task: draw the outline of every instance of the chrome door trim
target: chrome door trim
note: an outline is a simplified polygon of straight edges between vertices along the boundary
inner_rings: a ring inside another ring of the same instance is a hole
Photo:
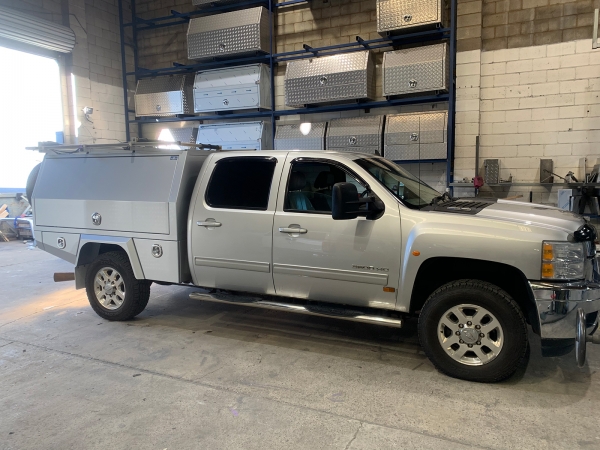
[[[241,270],[268,273],[270,272],[270,263],[266,262],[249,261],[218,258],[200,257],[195,257],[194,262],[196,266],[204,266],[208,267]]]
[[[363,272],[344,270],[302,266],[279,264],[273,264],[273,272],[277,274],[291,275],[335,280],[371,284],[386,286],[388,282],[388,275],[386,274]]]

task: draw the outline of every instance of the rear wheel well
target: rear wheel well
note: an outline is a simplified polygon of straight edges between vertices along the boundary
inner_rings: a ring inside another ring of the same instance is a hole
[[[78,266],[86,265],[92,263],[96,259],[98,255],[110,252],[114,252],[116,251],[126,253],[124,249],[120,245],[88,242],[81,249],[79,254],[79,258],[77,262]]]
[[[537,322],[534,318],[536,313],[535,303],[528,288],[528,282],[524,274],[518,269],[512,266],[500,263],[464,258],[439,257],[426,260],[420,267],[415,280],[411,297],[410,312],[420,311],[428,297],[438,288],[450,282],[462,279],[471,279],[485,281],[495,285],[502,289],[511,296],[521,309],[528,322],[532,324],[536,333]]]

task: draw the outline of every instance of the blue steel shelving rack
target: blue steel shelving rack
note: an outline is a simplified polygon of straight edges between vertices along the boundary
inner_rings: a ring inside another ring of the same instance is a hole
[[[357,36],[355,42],[314,48],[305,45],[303,50],[280,53],[273,53],[273,13],[279,8],[309,2],[309,0],[289,0],[277,3],[273,0],[249,0],[228,5],[214,6],[182,14],[172,9],[170,15],[151,19],[142,19],[136,15],[135,0],[130,0],[132,18],[130,22],[124,22],[123,0],[118,0],[121,44],[124,109],[126,121],[126,139],[130,140],[130,127],[133,123],[138,126],[138,135],[141,136],[142,125],[147,123],[257,118],[270,119],[274,137],[277,118],[288,115],[364,110],[398,106],[429,103],[448,102],[448,159],[430,160],[400,161],[402,163],[446,163],[447,185],[452,190],[455,137],[456,91],[456,36],[457,0],[450,0],[450,27],[366,40]],[[275,110],[275,67],[278,63],[305,58],[358,51],[366,49],[393,48],[393,46],[414,43],[423,43],[432,40],[448,40],[450,49],[449,72],[449,93],[357,103],[328,105],[287,110]],[[250,64],[259,62],[269,64],[271,71],[271,111],[246,112],[184,117],[171,117],[130,119],[129,115],[135,112],[129,109],[128,100],[128,80],[132,77],[137,81],[141,78],[172,74],[193,73],[197,70]],[[259,5],[265,6],[269,11],[271,35],[271,51],[266,55],[221,59],[188,65],[173,63],[172,67],[153,69],[139,68],[137,41],[138,32],[188,23],[192,17],[236,10]],[[127,72],[126,47],[132,48],[134,71]],[[125,36],[127,28],[131,28],[132,42],[126,42]]]

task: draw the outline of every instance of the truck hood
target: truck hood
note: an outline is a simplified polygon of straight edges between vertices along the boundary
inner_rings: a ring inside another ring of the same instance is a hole
[[[477,213],[475,217],[479,217],[510,222],[525,225],[531,225],[539,227],[564,231],[568,233],[572,233],[585,223],[584,219],[580,216],[569,211],[565,211],[558,208],[539,204],[521,202],[499,199],[497,202],[486,207]]]

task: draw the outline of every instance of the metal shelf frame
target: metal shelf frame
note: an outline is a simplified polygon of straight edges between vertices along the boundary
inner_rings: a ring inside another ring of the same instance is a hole
[[[396,161],[401,164],[432,163],[446,163],[447,185],[451,192],[456,185],[453,181],[454,152],[455,142],[456,88],[456,46],[457,0],[450,0],[450,27],[440,28],[367,40],[356,35],[356,42],[313,48],[307,45],[301,50],[279,53],[273,53],[274,37],[274,14],[278,8],[286,7],[311,2],[307,0],[289,0],[277,3],[276,0],[247,0],[233,4],[205,7],[184,14],[172,9],[170,15],[149,19],[142,19],[136,15],[135,0],[130,0],[131,10],[131,22],[124,22],[123,0],[118,0],[121,46],[123,82],[124,110],[126,121],[126,139],[130,140],[130,125],[138,125],[138,136],[142,136],[142,125],[152,123],[173,123],[171,122],[240,119],[269,119],[275,136],[276,120],[283,116],[326,113],[359,110],[369,111],[373,109],[430,103],[448,102],[448,159],[432,160]],[[412,97],[394,98],[382,101],[348,103],[279,110],[275,110],[275,67],[280,63],[307,58],[360,51],[367,49],[371,50],[396,47],[400,45],[429,42],[435,40],[448,40],[450,49],[449,72],[449,89],[447,93]],[[271,70],[271,110],[178,117],[140,118],[130,119],[129,97],[127,83],[132,77],[136,82],[140,79],[149,77],[187,73],[214,68],[228,67],[254,63],[268,63]],[[269,10],[271,47],[269,53],[235,58],[216,58],[195,64],[185,65],[174,62],[172,67],[149,69],[139,67],[137,41],[138,33],[149,30],[185,24],[195,17],[241,9],[262,5]],[[127,72],[126,47],[133,48],[133,71]],[[130,30],[132,43],[126,42],[126,30]]]

